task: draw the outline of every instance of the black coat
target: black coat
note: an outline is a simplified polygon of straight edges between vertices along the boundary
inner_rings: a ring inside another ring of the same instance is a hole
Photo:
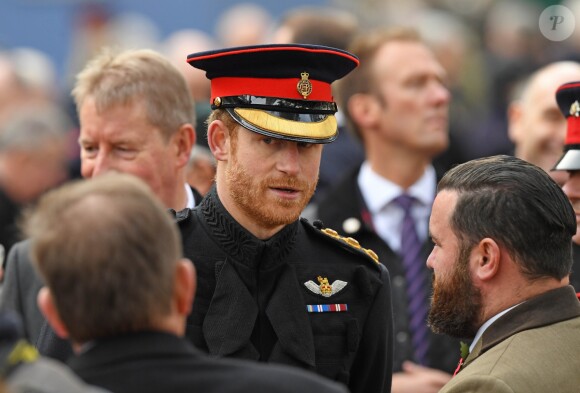
[[[334,238],[301,219],[287,226],[267,241],[259,240],[244,229],[229,215],[221,203],[214,188],[194,210],[181,212],[177,218],[183,238],[185,256],[193,261],[197,269],[198,283],[196,298],[188,322],[186,334],[197,347],[213,355],[248,359],[292,365],[314,371],[329,378],[347,384],[353,393],[373,392],[378,393],[390,391],[392,363],[392,317],[389,276],[384,266],[378,264],[362,249],[348,245],[344,240]],[[339,280],[347,283],[343,289],[328,297],[315,293],[319,288],[318,277],[328,279],[329,284],[339,285]],[[307,305],[336,305],[349,308],[343,312],[307,312]]]
[[[193,348],[187,341],[170,334],[155,332],[143,332],[109,339],[101,339],[89,344],[89,348],[78,356],[70,359],[69,365],[75,373],[88,383],[97,386],[104,387],[116,393],[188,393],[195,392],[212,393],[241,393],[245,392],[266,393],[278,392],[285,393],[299,392],[304,393],[347,393],[344,387],[300,370],[278,367],[267,368],[263,365],[255,363],[220,359],[212,359]]]
[[[413,360],[413,350],[409,332],[409,321],[407,309],[407,302],[405,272],[401,257],[391,249],[374,230],[369,212],[366,206],[357,182],[358,169],[345,177],[318,205],[314,214],[324,225],[335,230],[345,236],[350,236],[358,240],[363,247],[370,248],[377,253],[380,262],[386,266],[390,274],[392,285],[394,324],[394,372],[401,371],[402,363],[406,360]],[[459,358],[459,341],[446,336],[433,334],[429,330],[430,338],[430,346],[427,354],[428,360],[427,366],[453,373]],[[353,232],[346,232],[343,225],[347,219],[356,219],[361,224],[359,229]],[[425,262],[433,247],[432,242],[428,241],[424,244],[422,251]],[[431,284],[431,272],[425,265],[424,274],[428,277],[425,281]]]

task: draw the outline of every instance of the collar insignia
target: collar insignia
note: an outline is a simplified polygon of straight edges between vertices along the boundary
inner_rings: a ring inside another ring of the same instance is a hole
[[[318,275],[317,279],[320,284],[318,285],[314,282],[311,279],[303,284],[312,292],[316,294],[321,295],[324,297],[329,297],[339,292],[347,286],[347,282],[339,280],[335,280],[332,284],[329,284],[328,278],[319,276]]]
[[[578,118],[579,116],[580,118],[580,104],[578,100],[577,100],[571,105],[569,113],[573,116]]]
[[[313,87],[311,82],[308,79],[310,74],[306,72],[302,72],[301,75],[301,80],[297,83],[297,87],[298,93],[302,95],[304,99],[308,99],[307,98],[312,92]]]

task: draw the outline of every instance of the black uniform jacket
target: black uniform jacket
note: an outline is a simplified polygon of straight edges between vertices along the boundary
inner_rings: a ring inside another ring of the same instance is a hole
[[[373,392],[378,393],[390,391],[392,364],[392,316],[388,270],[371,258],[368,251],[350,245],[343,239],[333,237],[302,219],[288,225],[273,237],[265,241],[259,240],[237,223],[223,207],[214,188],[195,209],[182,211],[177,216],[183,238],[185,256],[192,260],[197,270],[198,284],[193,310],[188,319],[187,335],[196,346],[212,355],[250,359],[298,366],[347,384],[353,393]],[[320,293],[320,281],[328,280],[331,295],[327,297]],[[326,309],[335,311],[317,312]]]
[[[358,240],[362,246],[370,248],[377,253],[380,262],[388,268],[392,284],[392,294],[394,321],[394,372],[401,371],[402,363],[406,360],[413,360],[413,349],[409,332],[409,318],[407,310],[407,303],[405,272],[401,257],[386,244],[374,230],[371,217],[357,183],[358,169],[343,179],[317,206],[315,216],[321,220],[323,224],[334,229],[342,235],[351,236]],[[427,366],[453,373],[459,359],[459,341],[443,335],[437,335],[429,331],[430,337],[430,346],[427,354],[428,362]],[[422,254],[425,262],[433,247],[430,240],[423,245]],[[355,220],[360,224],[359,229],[347,231],[354,227],[344,224]],[[431,273],[425,264],[424,273],[427,277],[426,282],[431,283]]]
[[[194,392],[213,393],[241,393],[245,392],[264,393],[280,392],[285,393],[346,393],[346,389],[340,385],[323,379],[311,373],[287,367],[268,367],[254,363],[222,359],[212,359],[193,348],[189,342],[171,334],[156,332],[142,332],[111,338],[98,340],[87,345],[88,349],[68,362],[72,370],[88,383],[106,388],[116,393],[189,393]]]

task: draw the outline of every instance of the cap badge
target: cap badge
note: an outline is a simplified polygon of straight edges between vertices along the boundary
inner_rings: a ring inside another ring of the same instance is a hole
[[[571,105],[569,114],[575,117],[580,117],[580,104],[578,100],[577,100]]]
[[[322,295],[324,297],[329,297],[339,292],[347,286],[347,282],[339,280],[335,280],[332,284],[329,285],[328,278],[319,276],[317,278],[320,284],[318,285],[314,282],[311,279],[303,284],[312,292],[316,294]]]
[[[310,74],[306,72],[302,72],[301,75],[301,79],[297,84],[297,89],[298,93],[302,95],[304,99],[308,99],[307,98],[312,92],[312,84],[308,79]]]

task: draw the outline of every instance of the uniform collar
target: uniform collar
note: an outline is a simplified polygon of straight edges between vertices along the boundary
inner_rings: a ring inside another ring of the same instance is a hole
[[[265,268],[272,267],[282,264],[284,260],[294,245],[299,224],[298,220],[286,226],[271,238],[266,240],[259,239],[244,228],[230,215],[221,202],[214,186],[199,206],[198,213],[216,241],[231,259],[246,266],[251,269],[260,267]]]

